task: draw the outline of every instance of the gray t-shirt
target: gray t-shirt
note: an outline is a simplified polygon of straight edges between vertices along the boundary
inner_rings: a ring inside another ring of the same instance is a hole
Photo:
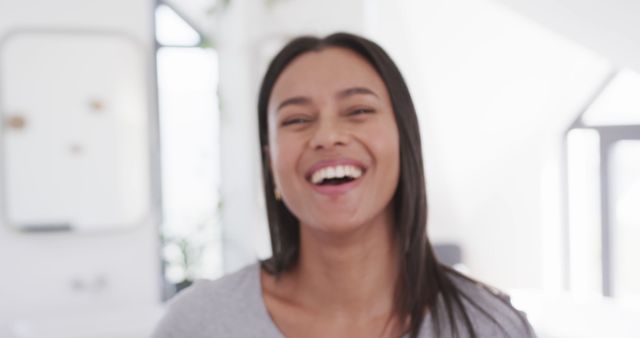
[[[252,337],[269,338],[283,338],[283,335],[272,321],[263,301],[260,280],[260,267],[258,262],[245,267],[238,271],[214,281],[206,280],[199,280],[169,301],[167,311],[154,332],[153,338],[211,338],[215,337],[246,338]],[[455,283],[468,295],[501,324],[502,330],[470,303],[463,301],[479,337],[494,338],[525,338],[534,336],[528,323],[523,323],[513,311],[495,295],[486,289],[459,277],[452,275]],[[435,338],[432,316],[427,315],[420,331],[419,338]],[[450,326],[444,322],[441,326],[446,334]],[[460,338],[467,337],[465,329],[460,329]]]

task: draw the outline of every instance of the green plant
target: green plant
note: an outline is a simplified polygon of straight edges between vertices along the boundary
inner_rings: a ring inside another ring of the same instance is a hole
[[[163,261],[165,269],[165,278],[170,282],[178,286],[178,289],[185,287],[192,283],[195,279],[203,277],[203,258],[206,250],[214,248],[219,250],[220,242],[219,216],[222,205],[220,202],[211,215],[203,217],[201,221],[194,225],[189,226],[187,223],[183,228],[189,230],[178,232],[174,231],[170,234],[166,229],[161,236]]]

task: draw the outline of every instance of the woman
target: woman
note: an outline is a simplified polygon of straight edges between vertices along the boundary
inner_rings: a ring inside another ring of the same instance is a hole
[[[258,108],[264,182],[273,256],[216,281],[201,281],[172,300],[167,314],[156,330],[155,337],[529,337],[534,335],[524,316],[512,307],[505,296],[438,263],[426,234],[427,208],[418,121],[409,92],[399,71],[387,54],[373,42],[351,34],[339,33],[323,38],[301,37],[287,44],[270,64],[260,90]]]

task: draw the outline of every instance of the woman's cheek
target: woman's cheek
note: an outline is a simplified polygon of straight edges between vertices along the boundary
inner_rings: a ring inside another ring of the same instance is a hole
[[[297,164],[301,154],[302,148],[299,143],[300,141],[294,138],[283,135],[278,138],[278,149],[276,158],[277,164],[278,176],[283,180],[291,179],[297,172]],[[288,182],[280,181],[285,184]]]

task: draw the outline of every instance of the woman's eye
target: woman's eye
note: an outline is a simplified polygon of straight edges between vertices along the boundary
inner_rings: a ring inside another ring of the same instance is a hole
[[[374,110],[369,108],[359,108],[351,111],[350,111],[348,115],[352,116],[355,115],[369,114],[374,112]]]
[[[284,120],[281,124],[282,126],[295,125],[299,125],[308,122],[308,119],[304,118],[292,118],[290,119]]]

